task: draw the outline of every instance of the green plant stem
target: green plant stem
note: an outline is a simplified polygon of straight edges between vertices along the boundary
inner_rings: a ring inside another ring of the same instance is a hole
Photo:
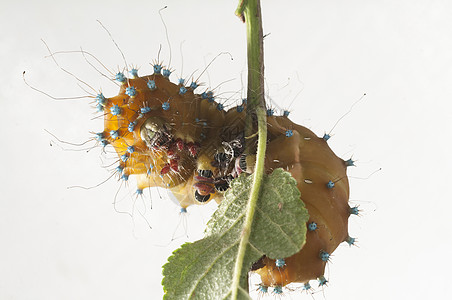
[[[248,116],[255,114],[257,118],[258,128],[258,142],[253,182],[247,207],[245,221],[241,238],[234,270],[232,289],[232,299],[237,299],[244,259],[249,241],[256,206],[260,193],[264,172],[264,167],[267,133],[264,92],[264,81],[263,44],[262,23],[260,5],[260,0],[242,0],[236,13],[244,19],[247,27],[247,49],[248,69],[247,110]],[[252,117],[249,117],[247,122],[252,124]],[[253,128],[253,126],[248,126],[248,128]]]

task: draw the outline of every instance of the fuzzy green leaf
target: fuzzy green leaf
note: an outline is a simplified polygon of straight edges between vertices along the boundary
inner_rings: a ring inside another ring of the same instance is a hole
[[[229,299],[231,294],[231,286],[238,247],[241,237],[248,198],[252,180],[252,176],[242,175],[233,181],[223,200],[209,222],[206,231],[206,238],[193,243],[187,243],[173,253],[164,267],[163,273],[164,277],[163,282],[165,293],[164,299]],[[259,259],[264,254],[272,258],[282,258],[292,255],[300,250],[305,241],[308,214],[301,199],[295,181],[290,174],[280,169],[276,169],[271,176],[265,176],[251,232],[250,241],[247,248],[241,275],[241,287],[246,286],[247,274],[253,263]],[[247,290],[240,288],[238,295],[238,299],[249,299]]]

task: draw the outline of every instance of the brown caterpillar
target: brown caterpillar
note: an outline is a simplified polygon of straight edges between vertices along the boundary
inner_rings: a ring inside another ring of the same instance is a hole
[[[212,92],[194,93],[198,85],[195,81],[186,87],[181,79],[178,85],[169,81],[170,71],[155,63],[153,75],[139,77],[136,70],[131,70],[132,78],[126,78],[123,73],[118,73],[115,79],[123,84],[118,95],[107,99],[101,93],[96,98],[99,111],[104,111],[104,131],[97,135],[103,145],[112,144],[119,157],[118,171],[125,180],[132,174],[137,178],[137,194],[142,193],[143,189],[156,186],[168,188],[178,200],[182,208],[195,204],[207,203],[213,199],[219,202],[233,177],[242,172],[251,172],[253,156],[244,154],[245,144],[244,134],[246,102],[225,112],[222,104],[216,102]],[[353,244],[354,240],[348,236],[348,216],[356,212],[348,206],[349,189],[346,168],[354,163],[350,160],[345,161],[337,157],[327,145],[327,135],[323,138],[317,137],[312,131],[289,120],[287,112],[282,116],[274,116],[272,111],[267,117],[268,131],[268,145],[266,157],[266,172],[270,173],[277,168],[283,168],[292,174],[310,215],[308,225],[307,242],[300,252],[282,260],[272,260],[264,257],[254,264],[253,271],[261,275],[262,287],[275,286],[275,291],[292,282],[309,284],[309,280],[318,279],[321,286],[325,285],[324,270],[332,252],[344,241]]]

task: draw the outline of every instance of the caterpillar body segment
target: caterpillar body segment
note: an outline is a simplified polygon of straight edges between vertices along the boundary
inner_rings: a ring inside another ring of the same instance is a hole
[[[307,232],[306,242],[301,251],[292,256],[285,259],[285,266],[277,266],[277,261],[264,256],[254,271],[260,275],[263,286],[283,286],[294,282],[305,283],[323,276],[326,264],[329,260],[329,256],[340,244],[348,239],[348,218],[350,214],[350,208],[348,203],[349,193],[349,186],[346,172],[347,164],[333,153],[323,138],[319,138],[310,130],[294,123],[285,117],[268,116],[268,133],[270,140],[267,146],[265,165],[266,172],[270,173],[277,168],[282,168],[290,172],[297,181],[297,186],[301,193],[301,197],[310,215],[310,219],[307,225],[315,222],[315,229]],[[331,180],[336,181],[333,188],[328,188],[327,183]],[[289,138],[283,133],[290,127],[292,134]]]

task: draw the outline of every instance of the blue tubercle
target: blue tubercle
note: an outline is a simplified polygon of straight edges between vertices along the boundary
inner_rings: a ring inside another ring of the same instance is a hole
[[[290,113],[288,110],[284,110],[283,112],[283,116],[286,117],[288,117]]]
[[[326,185],[328,189],[332,189],[335,185],[336,184],[332,181],[330,179]]]
[[[140,109],[140,112],[143,114],[145,114],[151,111],[151,108],[149,107],[144,107]]]
[[[348,236],[345,241],[347,242],[349,246],[355,245],[356,240],[357,239],[349,236]]]
[[[278,268],[280,268],[284,266],[285,264],[285,259],[276,259],[275,264]]]
[[[315,231],[318,227],[317,223],[313,222],[312,222],[308,224],[308,230],[311,231]]]
[[[213,95],[213,92],[211,91],[205,91],[207,92],[203,92],[201,95],[202,99],[206,99],[210,102],[213,102],[215,99]]]
[[[199,85],[195,82],[193,82],[190,84],[190,88],[193,90],[196,89]]]
[[[134,68],[132,68],[129,72],[130,76],[133,78],[137,78],[138,76],[138,70]]]
[[[351,166],[355,166],[355,160],[354,162],[351,158],[349,159],[346,161],[345,160],[345,164],[347,167]]]
[[[109,144],[108,140],[105,140],[105,139],[101,141],[102,146],[105,147]]]
[[[179,94],[182,95],[186,93],[187,91],[187,89],[183,86],[181,86],[179,90]]]
[[[156,85],[156,84],[154,80],[148,80],[147,85],[150,90],[155,90],[157,88]]]
[[[128,174],[124,174],[121,176],[121,180],[122,179],[125,181],[127,181],[129,177],[129,175]]]
[[[322,261],[327,262],[329,261],[330,255],[328,252],[321,250],[323,251],[320,251],[319,257],[320,257]]]
[[[106,102],[106,100],[105,96],[101,93],[97,95],[96,98],[96,102],[100,105],[104,106]]]
[[[185,83],[185,79],[181,78],[180,77],[178,81],[179,85],[184,85]]]
[[[126,78],[122,72],[120,72],[115,75],[115,80],[121,83],[124,83],[126,80]]]
[[[96,107],[97,111],[100,112],[104,111],[104,107],[105,109],[104,105],[100,104],[99,103]]]
[[[143,194],[143,190],[141,189],[137,189],[136,192],[137,195],[142,195]]]
[[[129,153],[133,153],[135,150],[134,146],[130,146],[127,148],[127,152]]]
[[[156,64],[152,67],[154,68],[154,73],[159,74],[161,73],[162,67],[160,64]]]
[[[359,213],[360,211],[358,206],[353,206],[355,207],[350,207],[349,211],[351,215],[352,214],[355,215],[359,215]]]
[[[166,111],[170,109],[170,104],[167,100],[166,102],[162,103],[162,109]]]
[[[322,287],[326,285],[328,281],[324,276],[325,275],[321,275],[318,279],[319,285],[319,287]]]
[[[278,294],[279,295],[283,293],[283,291],[282,286],[274,286],[273,288],[273,292],[274,294]]]
[[[267,293],[268,291],[268,286],[263,285],[259,285],[258,290],[259,292],[263,293]]]
[[[304,283],[303,288],[303,290],[307,290],[305,291],[311,290],[312,287],[311,286],[309,282],[305,282],[307,283]]]
[[[270,108],[266,110],[267,117],[268,116],[273,116],[274,114],[274,110]]]
[[[100,133],[96,133],[96,140],[101,141],[105,139],[105,135],[104,132],[98,132]]]
[[[292,137],[293,135],[293,131],[292,130],[288,130],[285,132],[285,136],[288,137]]]
[[[242,100],[242,105],[246,105],[247,104],[247,100],[248,99],[244,98]]]
[[[326,132],[322,138],[326,141],[327,141],[332,137],[328,134]]]
[[[136,95],[137,93],[135,87],[131,86],[131,87],[126,88],[126,90],[125,94],[131,97],[137,96]]]
[[[126,154],[125,154],[120,157],[123,162],[126,162],[128,160],[129,156]]]
[[[221,111],[224,109],[224,105],[220,103],[218,103],[217,108],[220,112]]]
[[[135,128],[136,124],[136,121],[132,121],[134,122],[130,122],[128,126],[128,130],[129,132],[133,132]]]
[[[120,165],[116,167],[116,171],[119,173],[122,173],[124,169],[124,167]]]
[[[186,213],[187,211],[188,210],[184,207],[181,207],[180,209],[180,213]]]
[[[239,113],[244,111],[244,106],[242,105],[240,105],[236,107],[237,112],[239,112]]]
[[[163,69],[163,76],[167,78],[171,75],[171,71],[168,69]]]
[[[110,108],[110,111],[112,115],[116,116],[121,114],[121,108],[116,104]]]

